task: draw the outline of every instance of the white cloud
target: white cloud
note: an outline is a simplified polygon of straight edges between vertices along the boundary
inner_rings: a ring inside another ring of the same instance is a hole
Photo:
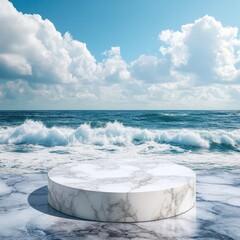
[[[104,59],[102,63],[99,63],[99,71],[97,74],[101,76],[102,79],[106,81],[110,84],[115,83],[122,80],[128,79],[130,76],[127,63],[122,59],[120,51],[120,47],[113,47],[109,50],[104,52],[105,57],[106,55],[106,59]]]
[[[1,35],[0,42],[0,69],[6,73],[1,78],[21,78],[31,82],[56,83],[60,82],[65,83],[75,82],[82,79],[88,79],[93,78],[93,73],[96,69],[95,59],[88,50],[86,44],[73,40],[68,32],[63,36],[57,31],[52,23],[48,20],[44,20],[38,15],[29,15],[18,12],[8,0],[1,1],[0,16],[0,31]]]
[[[6,78],[6,79],[18,77],[16,76],[28,76],[32,74],[32,68],[26,60],[25,58],[19,55],[11,54],[4,54],[4,53],[0,55],[0,60],[1,68],[0,66],[2,76]]]
[[[160,46],[160,52],[165,56],[170,56],[173,65],[176,70],[180,72],[190,73],[194,74],[197,81],[201,84],[216,83],[239,82],[239,69],[236,67],[239,62],[239,51],[240,41],[237,37],[238,29],[231,27],[223,27],[220,22],[209,16],[205,16],[197,20],[191,24],[183,25],[180,31],[175,32],[168,30],[164,31],[160,34],[160,38],[166,46]]]
[[[163,82],[168,82],[173,80],[172,76],[171,63],[168,58],[159,59],[155,56],[151,56],[141,55],[138,59],[132,62],[130,70],[133,78],[148,82],[148,83]]]
[[[8,101],[18,101],[23,104],[35,104],[32,108],[44,105],[47,108],[63,102],[68,102],[67,107],[78,108],[92,106],[92,108],[139,108],[157,108],[161,109],[172,108],[237,108],[240,104],[240,74],[239,70],[240,64],[240,41],[237,28],[223,26],[220,22],[209,16],[205,16],[189,24],[183,25],[179,31],[166,30],[159,33],[161,57],[143,55],[128,64],[121,56],[120,47],[114,47],[105,51],[103,61],[97,62],[94,57],[87,48],[86,44],[73,39],[69,33],[60,34],[49,20],[44,20],[38,15],[31,15],[18,12],[8,0],[1,0],[0,6],[0,108],[7,108]]]

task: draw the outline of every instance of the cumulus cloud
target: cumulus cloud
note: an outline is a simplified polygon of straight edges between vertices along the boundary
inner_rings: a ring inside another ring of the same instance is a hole
[[[29,15],[18,12],[9,1],[3,0],[0,4],[0,31],[1,35],[0,42],[0,59],[1,79],[24,79],[32,83],[36,82],[49,83],[56,83],[60,82],[65,83],[75,82],[82,79],[88,79],[93,78],[93,73],[96,69],[96,62],[94,58],[88,50],[86,44],[73,40],[68,32],[63,36],[57,31],[52,23],[48,20],[44,20],[38,15]]]
[[[171,63],[168,58],[159,59],[155,56],[151,56],[141,55],[140,57],[132,62],[130,70],[132,75],[135,79],[138,79],[143,81],[147,81],[148,83],[161,82],[168,82],[173,80],[172,76]]]
[[[160,47],[160,52],[165,56],[169,56],[176,71],[194,74],[195,78],[200,84],[215,83],[239,82],[239,68],[237,67],[239,63],[239,51],[240,41],[237,37],[238,29],[231,27],[223,27],[220,22],[209,16],[205,16],[197,20],[191,24],[183,25],[180,31],[175,32],[168,30],[163,31],[160,35],[160,39],[165,45]]]
[[[111,83],[117,82],[123,80],[128,79],[130,76],[127,63],[122,59],[120,51],[120,47],[112,47],[111,49],[106,51],[103,53],[106,57],[106,59],[104,59],[102,63],[99,63],[99,70],[98,74],[102,77],[101,78]]]
[[[160,57],[154,56],[148,56],[143,54],[129,64],[121,57],[121,50],[119,46],[113,47],[103,53],[104,58],[101,62],[97,62],[84,43],[73,39],[69,33],[62,34],[58,32],[50,21],[36,14],[32,15],[18,12],[8,0],[1,0],[0,7],[0,107],[6,107],[9,101],[17,101],[24,103],[34,102],[36,107],[43,103],[46,109],[50,103],[68,102],[67,108],[72,104],[72,108],[78,108],[92,106],[92,108],[142,108],[223,108],[236,108],[240,102],[240,63],[240,41],[237,28],[223,25],[213,17],[205,16],[189,24],[182,25],[180,31],[164,30],[159,35],[159,45]]]

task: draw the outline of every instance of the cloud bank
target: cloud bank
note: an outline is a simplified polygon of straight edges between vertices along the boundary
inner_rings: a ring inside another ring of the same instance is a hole
[[[121,56],[120,46],[116,46],[104,52],[104,58],[101,62],[97,61],[87,48],[86,44],[72,38],[70,33],[61,34],[48,19],[44,20],[38,15],[31,15],[18,12],[8,0],[1,0],[0,5],[0,109],[15,108],[46,108],[105,109],[109,108],[116,109],[237,109],[240,105],[240,41],[237,28],[223,25],[213,17],[205,16],[189,24],[182,25],[180,31],[164,30],[159,35],[159,45],[160,57],[143,55],[128,64]]]

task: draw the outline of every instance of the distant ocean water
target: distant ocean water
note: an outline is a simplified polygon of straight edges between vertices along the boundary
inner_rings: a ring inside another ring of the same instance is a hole
[[[170,161],[188,166],[199,172],[240,172],[240,111],[0,111],[0,172],[5,173],[47,172],[51,167],[73,161],[91,160],[96,158],[102,161],[107,158],[112,158],[122,162],[127,158],[153,158],[162,161]]]

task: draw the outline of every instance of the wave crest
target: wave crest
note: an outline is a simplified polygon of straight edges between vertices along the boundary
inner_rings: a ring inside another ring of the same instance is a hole
[[[227,131],[223,130],[192,130],[188,129],[168,130],[152,130],[128,127],[118,122],[109,122],[103,127],[93,128],[87,123],[80,125],[77,129],[60,127],[54,127],[48,128],[43,123],[31,120],[27,120],[21,125],[14,127],[0,128],[0,144],[29,144],[45,146],[59,146],[83,144],[104,145],[111,145],[126,146],[153,141],[162,144],[176,145],[182,147],[188,147],[209,148],[213,145],[228,146],[232,148],[239,148],[240,142],[240,130]]]

